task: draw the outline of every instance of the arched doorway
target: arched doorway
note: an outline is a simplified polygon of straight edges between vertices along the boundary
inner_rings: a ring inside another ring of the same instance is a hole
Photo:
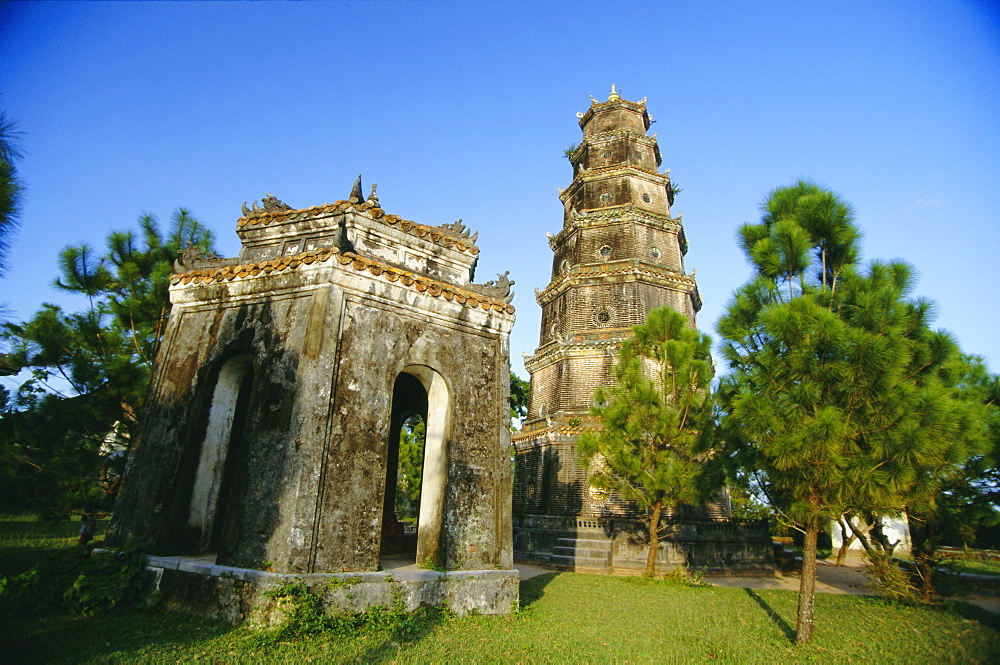
[[[239,536],[238,525],[242,515],[243,496],[246,490],[246,459],[245,430],[247,411],[253,384],[253,369],[249,355],[240,355],[229,358],[218,370],[190,503],[188,523],[198,533],[197,552],[217,552],[220,563],[234,547]]]
[[[447,437],[449,426],[449,408],[448,391],[442,376],[427,366],[409,366],[398,375],[394,383],[387,458],[386,479],[383,503],[381,554],[408,555],[418,564],[443,565],[444,555],[441,540],[447,472]],[[398,520],[397,513],[415,498],[418,505],[414,508],[416,528],[411,531],[404,520]],[[412,493],[413,481],[412,474],[418,471],[413,461],[419,459],[419,493]],[[412,448],[419,443],[419,425],[424,425],[422,455],[416,455]],[[404,448],[401,456],[401,436]]]

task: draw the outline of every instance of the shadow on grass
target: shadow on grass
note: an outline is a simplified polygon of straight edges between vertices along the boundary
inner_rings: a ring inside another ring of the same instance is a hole
[[[746,587],[745,591],[765,612],[770,620],[776,624],[777,626],[791,642],[795,642],[795,632],[789,624],[758,594],[752,589]]]
[[[432,611],[401,631],[397,630],[380,635],[376,644],[365,649],[356,659],[360,662],[376,662],[391,661],[398,657],[399,650],[405,645],[411,645],[429,636],[440,626],[450,619],[450,615],[440,611]],[[524,610],[544,596],[545,587],[561,573],[553,572],[536,576],[520,582],[520,609]]]
[[[448,613],[436,609],[432,609],[414,621],[401,627],[380,632],[373,632],[368,634],[375,637],[375,643],[367,647],[354,658],[358,662],[381,662],[395,660],[399,655],[399,651],[402,647],[415,644],[429,636],[440,626],[448,621],[452,617]]]
[[[945,609],[966,619],[976,621],[981,624],[995,630],[1000,631],[1000,614],[995,613],[965,601],[956,599],[945,599],[942,604]]]
[[[539,575],[520,582],[520,608],[525,609],[544,596],[544,588],[562,573],[556,572]]]
[[[53,615],[26,620],[5,621],[8,632],[0,642],[0,649],[4,654],[4,662],[19,663],[44,662],[72,662],[141,659],[139,655],[148,650],[176,650],[179,658],[196,653],[200,644],[235,630],[234,625],[160,610],[131,609],[93,617],[74,617],[67,615]]]

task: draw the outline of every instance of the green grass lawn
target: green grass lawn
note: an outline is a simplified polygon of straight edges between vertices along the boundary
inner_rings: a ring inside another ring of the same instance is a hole
[[[72,520],[50,523],[39,521],[34,515],[20,515],[0,514],[0,575],[13,576],[31,567],[41,556],[59,550],[75,547],[80,523]],[[102,538],[109,522],[106,518],[98,521],[97,538]]]
[[[15,614],[4,618],[4,630],[0,632],[0,662],[20,663],[31,662],[303,662],[382,661],[405,662],[682,662],[712,660],[735,662],[1000,662],[1000,623],[995,615],[961,603],[940,607],[908,607],[869,597],[817,595],[814,643],[802,648],[792,644],[796,605],[795,592],[689,587],[624,578],[553,572],[521,583],[522,612],[509,617],[452,617],[435,611],[403,632],[383,627],[347,636],[329,633],[289,638],[160,610],[133,609],[99,617],[74,618],[61,616],[31,619]],[[0,539],[0,561],[7,557],[7,539]]]

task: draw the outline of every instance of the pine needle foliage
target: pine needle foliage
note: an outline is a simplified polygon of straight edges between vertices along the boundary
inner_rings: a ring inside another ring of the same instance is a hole
[[[807,643],[812,636],[816,537],[821,526],[845,514],[861,516],[869,525],[932,502],[943,481],[957,474],[984,431],[979,412],[956,391],[961,365],[958,347],[949,334],[932,330],[933,304],[912,297],[913,269],[903,262],[873,262],[865,271],[857,266],[859,232],[854,226],[852,209],[837,196],[807,181],[770,192],[761,223],[740,228],[740,243],[756,274],[736,293],[717,328],[724,339],[723,352],[733,371],[721,380],[720,393],[726,437],[745,468],[760,471],[772,502],[805,532],[797,639]],[[857,534],[878,566],[890,566],[893,546],[876,525],[871,538]]]
[[[20,133],[16,128],[16,123],[0,110],[0,277],[4,274],[6,266],[5,261],[7,252],[10,247],[10,239],[18,226],[22,198],[24,191],[24,185],[17,175],[16,162],[22,156],[17,144],[17,139]]]
[[[86,244],[65,247],[59,255],[59,277],[53,282],[55,288],[85,297],[86,307],[80,312],[66,312],[61,306],[45,303],[28,322],[4,324],[0,333],[12,350],[6,359],[19,368],[30,370],[31,376],[13,396],[0,395],[0,451],[6,463],[0,488],[0,505],[58,512],[93,501],[109,500],[94,486],[101,464],[100,451],[113,433],[117,443],[127,443],[146,393],[170,309],[168,284],[178,252],[190,243],[210,252],[213,234],[187,210],[178,208],[164,233],[153,215],[143,214],[138,218],[138,229],[110,233],[103,253]]]
[[[714,372],[710,355],[711,339],[690,327],[685,317],[668,306],[651,310],[645,323],[633,328],[634,337],[623,344],[614,374],[615,386],[597,390],[592,413],[600,427],[579,437],[581,460],[590,467],[592,485],[617,492],[649,511],[649,544],[645,575],[656,575],[655,560],[663,525],[660,518],[682,503],[695,503],[720,484],[712,475],[714,420],[714,402],[710,387]]]

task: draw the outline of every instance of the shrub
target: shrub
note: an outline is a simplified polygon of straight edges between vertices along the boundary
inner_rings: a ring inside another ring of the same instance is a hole
[[[42,560],[27,571],[9,580],[0,590],[0,597],[6,610],[32,614],[67,611],[75,615],[89,615],[107,611],[137,600],[142,590],[145,557],[135,546],[115,551],[95,552],[91,549],[77,548],[56,553]]]
[[[872,590],[884,597],[892,600],[909,604],[916,604],[919,600],[920,594],[913,582],[911,574],[894,563],[866,556],[866,573]]]
[[[267,596],[281,601],[279,607],[286,619],[271,635],[276,640],[325,632],[344,637],[367,631],[386,633],[395,638],[404,638],[415,633],[426,620],[443,612],[440,608],[420,608],[412,612],[406,610],[401,597],[397,593],[392,606],[378,606],[370,608],[364,612],[326,612],[322,596],[328,588],[344,584],[336,579],[314,590],[300,580],[286,583],[268,592]]]

